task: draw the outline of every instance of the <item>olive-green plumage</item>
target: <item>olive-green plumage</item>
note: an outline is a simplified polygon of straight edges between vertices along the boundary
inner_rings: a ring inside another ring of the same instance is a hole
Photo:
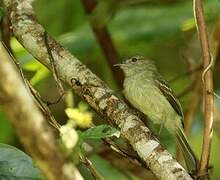
[[[181,106],[178,100],[171,89],[169,87],[167,83],[158,72],[156,67],[153,62],[141,56],[135,56],[118,65],[123,71],[125,75],[124,85],[123,83],[124,88],[123,92],[127,100],[136,108],[145,114],[152,121],[157,124],[161,124],[176,138],[178,146],[179,146],[182,152],[188,169],[191,174],[194,171],[196,171],[197,165],[196,158],[193,152],[188,143],[183,131],[183,114]]]

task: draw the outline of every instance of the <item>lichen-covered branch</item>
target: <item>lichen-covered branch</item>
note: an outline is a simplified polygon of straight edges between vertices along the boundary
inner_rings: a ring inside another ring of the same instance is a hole
[[[153,137],[151,132],[137,116],[131,113],[131,111],[124,102],[114,95],[114,94],[106,85],[106,84],[95,75],[75,57],[58,44],[57,42],[50,37],[48,37],[48,43],[51,48],[51,52],[53,56],[55,65],[56,65],[57,74],[61,80],[70,85],[76,93],[85,99],[96,111],[110,120],[112,124],[119,128],[123,139],[129,143],[137,153],[142,162],[145,163],[158,179],[192,179],[182,166],[178,164],[176,160],[161,146],[157,140]],[[16,0],[4,0],[12,25],[13,33],[20,42],[33,56],[50,69],[50,62],[44,40],[44,28],[37,22],[31,4],[32,1]]]
[[[12,124],[14,125],[18,135],[23,145],[36,161],[40,168],[47,178],[51,180],[69,179],[83,179],[78,171],[72,163],[61,152],[56,145],[55,138],[52,133],[44,117],[34,102],[29,91],[26,88],[24,83],[17,72],[15,67],[11,58],[2,44],[0,42],[0,102],[6,112],[9,116]]]

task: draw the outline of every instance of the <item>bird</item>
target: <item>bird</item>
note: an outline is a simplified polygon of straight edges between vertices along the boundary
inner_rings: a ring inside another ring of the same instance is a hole
[[[172,89],[169,86],[167,82],[158,71],[153,61],[146,58],[142,56],[134,56],[129,58],[120,64],[113,65],[121,68],[125,76],[123,84],[123,93],[125,97],[129,102],[133,106],[138,110],[145,114],[153,123],[161,125],[167,129],[169,133],[175,137],[177,144],[181,151],[183,155],[186,165],[188,172],[192,174],[196,172],[198,164],[197,159],[194,152],[189,144],[183,129],[184,125],[183,123],[184,119],[183,111],[180,103]]]

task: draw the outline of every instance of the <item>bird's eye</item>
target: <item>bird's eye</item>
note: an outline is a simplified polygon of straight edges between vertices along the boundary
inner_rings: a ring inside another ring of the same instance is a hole
[[[130,60],[133,62],[136,62],[138,59],[134,57]]]

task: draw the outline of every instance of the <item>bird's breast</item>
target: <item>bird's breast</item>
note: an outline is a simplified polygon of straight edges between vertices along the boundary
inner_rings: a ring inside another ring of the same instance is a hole
[[[144,78],[140,76],[139,78],[137,77],[126,78],[124,82],[124,94],[126,98],[133,106],[142,112],[146,115],[155,123],[163,123],[160,121],[165,121],[171,117],[168,116],[170,116],[174,113],[175,113],[172,107],[169,103],[166,98],[161,92],[158,87],[154,84],[153,79]]]

